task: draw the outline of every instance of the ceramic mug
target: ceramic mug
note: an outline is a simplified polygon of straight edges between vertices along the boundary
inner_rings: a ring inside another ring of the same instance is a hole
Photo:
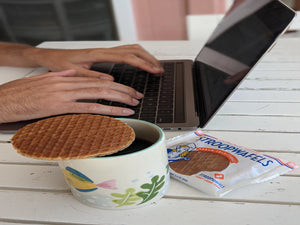
[[[158,201],[165,193],[169,185],[170,176],[165,140],[165,136],[161,128],[151,123],[145,121],[133,119],[121,118],[120,120],[128,124],[134,129],[136,136],[136,140],[143,139],[142,146],[137,147],[135,143],[132,144],[131,149],[110,156],[73,160],[60,161],[59,165],[72,192],[75,198],[87,205],[99,208],[108,209],[127,209],[145,206]],[[143,147],[146,142],[150,142],[150,146]]]

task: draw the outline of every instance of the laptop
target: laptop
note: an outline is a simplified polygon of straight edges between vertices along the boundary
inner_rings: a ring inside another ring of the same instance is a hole
[[[260,59],[274,44],[276,39],[286,30],[296,13],[278,0],[245,0],[230,9],[216,28],[193,62],[189,60],[176,60],[160,61],[165,69],[165,74],[154,75],[125,64],[100,63],[94,65],[91,69],[113,75],[116,81],[132,87],[145,94],[140,104],[136,107],[127,106],[123,104],[99,100],[100,104],[129,107],[135,110],[135,114],[131,117],[155,123],[166,130],[184,130],[199,127],[203,128],[218,110]]]
[[[296,13],[278,0],[243,0],[230,8],[209,38],[194,60],[169,60],[161,62],[165,69],[165,74],[151,74],[128,65],[123,64],[101,63],[95,64],[91,69],[111,74],[115,77],[115,81],[130,86],[143,93],[144,97],[139,105],[133,108],[136,113],[131,117],[155,123],[166,130],[189,130],[199,127],[203,128],[216,113],[264,54],[274,45],[277,38],[283,33],[294,18]],[[0,125],[0,131],[14,130],[25,125],[26,121],[19,123],[4,124]],[[101,104],[128,107],[119,103],[97,100]]]

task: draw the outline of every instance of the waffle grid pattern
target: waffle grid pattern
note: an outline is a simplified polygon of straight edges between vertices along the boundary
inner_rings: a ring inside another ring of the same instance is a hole
[[[132,128],[122,121],[109,117],[105,116],[85,114],[80,114],[76,115],[70,115],[53,117],[30,124],[18,130],[12,139],[12,143],[15,149],[21,154],[25,156],[39,159],[52,160],[61,160],[86,158],[94,156],[102,156],[112,154],[128,147],[133,141],[135,137],[135,134]]]

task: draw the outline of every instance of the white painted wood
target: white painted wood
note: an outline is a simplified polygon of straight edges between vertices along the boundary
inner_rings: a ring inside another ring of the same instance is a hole
[[[285,102],[279,103],[275,102],[227,102],[220,110],[217,115],[248,115],[269,116],[288,116],[299,117],[300,119],[300,103],[295,103]]]
[[[6,134],[0,133],[0,144],[4,142],[9,142],[11,139],[13,135],[14,134]]]
[[[0,143],[0,163],[5,163],[10,164],[8,163],[17,164],[22,164],[26,163],[31,164],[42,164],[53,165],[57,165],[57,162],[53,161],[40,160],[22,156],[14,149],[10,143]]]
[[[256,224],[279,225],[285,224],[296,225],[300,222],[297,219],[299,214],[300,206],[296,204],[277,204],[258,202],[260,203],[233,201],[221,201],[189,199],[173,199],[165,198],[161,200],[155,205],[134,210],[119,210],[113,211],[96,209],[80,204],[70,194],[60,193],[32,192],[10,191],[0,192],[0,199],[7,204],[0,204],[0,218],[15,218],[15,220],[28,221],[38,221],[43,224],[51,221],[60,224],[67,223],[107,225],[111,224],[118,225],[124,224],[129,225],[158,225],[165,224],[180,225],[184,224],[195,225],[204,224],[217,225],[222,224],[226,225],[239,224]],[[42,205],[47,207],[40,207]]]
[[[239,89],[254,90],[272,90],[299,91],[300,89],[300,80],[245,80],[243,81],[242,81],[239,87]]]
[[[12,81],[16,79],[22,78],[24,77],[28,74],[32,72],[32,71],[36,69],[37,68],[16,68],[10,67],[0,66],[0,85],[7,82]]]
[[[208,124],[204,130],[208,130],[239,131],[244,131],[267,132],[279,132],[296,133],[300,132],[300,117],[277,117],[255,116],[220,116],[216,115]]]
[[[0,188],[12,188],[27,189],[58,190],[62,190],[66,191],[68,188],[64,180],[63,175],[58,166],[50,166],[44,165],[46,166],[26,165],[27,166],[22,165],[18,165],[0,164],[0,178],[1,176]]]
[[[238,101],[241,102],[241,101],[246,102],[257,102],[255,103],[263,102],[284,103],[282,102],[289,103],[299,103],[300,101],[300,93],[299,91],[295,91],[283,90],[284,91],[278,90],[254,90],[256,91],[251,90],[239,89],[234,92],[232,96],[228,99],[228,102]]]
[[[266,62],[266,60],[264,60],[260,63],[256,65],[253,71],[260,71],[258,70],[267,71],[273,71],[279,75],[285,76],[283,75],[290,73],[288,72],[297,71],[295,72],[299,71],[300,67],[300,63],[294,62],[284,62],[280,61],[279,63],[274,63],[274,59],[272,62]],[[292,58],[295,59],[296,55]]]
[[[299,186],[300,179],[295,179],[294,177],[282,176],[269,181],[258,184],[247,185],[237,189],[223,197],[215,200],[230,201],[237,201],[243,198],[243,202],[251,201],[256,202],[267,202],[272,203],[276,202],[287,203],[292,202],[295,204],[299,204],[299,198],[296,196],[298,191],[296,186]],[[196,189],[192,187],[185,187],[186,185],[176,180],[172,179],[172,186],[165,197],[170,197],[174,198],[177,196],[181,196],[183,195],[187,198],[189,198],[214,199],[206,195]],[[184,194],[180,192],[183,188],[185,189]]]
[[[262,70],[260,70],[256,69],[249,73],[249,76],[246,77],[246,79],[257,80],[298,80],[300,79],[300,75],[299,70],[288,70],[290,69],[290,65],[288,65],[284,64],[284,72],[280,71],[278,72],[271,69],[273,67],[269,65],[268,65]]]

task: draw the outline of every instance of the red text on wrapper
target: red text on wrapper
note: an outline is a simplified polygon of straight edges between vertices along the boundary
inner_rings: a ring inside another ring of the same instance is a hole
[[[224,178],[224,174],[216,173],[214,175],[215,180],[216,179],[223,180]]]
[[[201,147],[197,147],[196,150],[198,151],[202,151],[216,153],[224,156],[228,159],[230,163],[238,163],[238,159],[233,155],[229,153],[218,149],[208,148]]]

